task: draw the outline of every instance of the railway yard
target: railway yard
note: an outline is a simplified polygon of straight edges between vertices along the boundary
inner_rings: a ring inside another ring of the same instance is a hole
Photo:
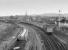
[[[39,21],[36,21],[37,19],[33,22],[31,22],[32,20],[31,16],[29,19],[29,22],[25,22],[18,20],[17,22],[13,22],[17,20],[16,19],[14,20],[15,19],[11,20],[4,21],[6,20],[0,20],[0,23],[2,24],[0,24],[2,28],[1,30],[0,28],[0,50],[68,50],[68,38],[67,31],[65,34],[63,31],[59,30],[58,26],[55,25],[50,23],[49,25],[49,23],[47,24],[45,20],[45,23],[41,22],[43,23],[39,22],[41,23],[36,23]],[[43,26],[44,24],[44,28]],[[47,31],[48,30],[50,31]]]

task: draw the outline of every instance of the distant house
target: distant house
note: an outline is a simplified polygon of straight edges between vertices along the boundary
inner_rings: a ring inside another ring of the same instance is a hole
[[[63,17],[59,18],[56,22],[57,23],[59,27],[68,27],[68,19],[67,21],[65,17]]]

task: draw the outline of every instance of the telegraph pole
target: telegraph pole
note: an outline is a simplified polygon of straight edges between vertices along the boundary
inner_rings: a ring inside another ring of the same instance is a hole
[[[61,14],[62,10],[59,10],[59,17],[61,17]]]
[[[27,10],[26,9],[25,16],[29,16],[27,14]]]
[[[58,25],[60,29],[60,25],[61,23],[60,22],[62,19],[61,13],[62,11],[63,10],[59,10],[59,14]]]

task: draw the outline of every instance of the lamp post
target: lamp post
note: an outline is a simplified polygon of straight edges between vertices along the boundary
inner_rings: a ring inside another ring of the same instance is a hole
[[[59,14],[58,21],[58,25],[60,28],[60,26],[61,14],[62,10],[59,10]]]

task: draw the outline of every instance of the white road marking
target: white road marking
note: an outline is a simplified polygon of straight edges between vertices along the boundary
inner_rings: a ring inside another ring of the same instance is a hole
[[[14,47],[13,49],[15,50],[21,48],[19,47]]]
[[[13,36],[11,37],[14,39],[17,37]]]

